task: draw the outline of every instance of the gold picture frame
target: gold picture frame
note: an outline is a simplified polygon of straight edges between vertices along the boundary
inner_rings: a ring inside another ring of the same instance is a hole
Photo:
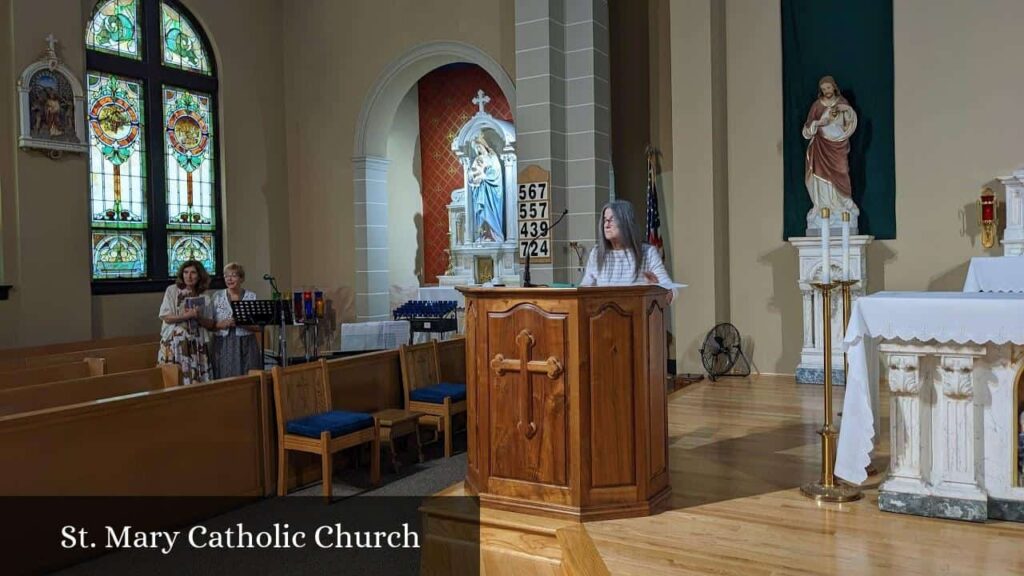
[[[494,259],[490,256],[474,256],[474,276],[476,284],[483,284],[494,279]]]

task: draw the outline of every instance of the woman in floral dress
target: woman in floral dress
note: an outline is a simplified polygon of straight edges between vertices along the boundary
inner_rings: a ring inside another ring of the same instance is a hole
[[[162,321],[160,347],[157,362],[177,364],[181,368],[183,385],[211,381],[208,336],[207,329],[213,326],[211,303],[206,291],[210,283],[210,278],[202,263],[195,260],[188,260],[180,266],[175,283],[166,289],[159,316]]]

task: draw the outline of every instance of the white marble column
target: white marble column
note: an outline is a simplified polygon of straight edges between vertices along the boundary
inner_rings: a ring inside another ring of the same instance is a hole
[[[935,495],[964,499],[986,500],[987,496],[979,486],[977,470],[981,436],[979,408],[975,401],[974,355],[940,354],[937,370],[938,378],[935,383],[937,420],[933,425],[933,438],[937,443],[934,453],[936,459],[933,479]]]
[[[1003,233],[1004,256],[1019,256],[1024,255],[1024,167],[1016,171],[1010,176],[998,179],[1005,186],[1005,227]]]
[[[813,307],[814,299],[814,294],[812,290],[801,290],[803,313],[803,347],[805,354],[814,350],[814,324],[816,317]]]
[[[356,264],[356,308],[358,321],[373,321],[386,320],[390,318],[387,217],[387,184],[389,160],[381,157],[365,156],[352,159],[355,172],[354,185],[355,204],[354,209]]]
[[[928,389],[924,382],[925,374],[921,369],[922,355],[891,353],[888,357],[888,379],[890,390],[890,450],[891,458],[889,476],[882,486],[883,490],[926,494],[925,481],[930,464],[931,437],[926,432],[931,430],[930,421],[930,411],[926,409]]]

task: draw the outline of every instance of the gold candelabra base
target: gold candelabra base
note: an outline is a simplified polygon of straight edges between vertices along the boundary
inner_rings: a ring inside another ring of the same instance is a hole
[[[834,468],[838,434],[837,430],[828,423],[819,432],[822,439],[822,461],[823,465],[822,478],[817,482],[808,483],[801,486],[801,493],[820,502],[846,502],[858,500],[862,497],[861,490],[857,487],[844,484],[837,481],[834,475]]]
[[[822,440],[822,468],[820,481],[803,485],[800,490],[804,495],[819,502],[847,502],[860,499],[862,495],[859,487],[841,484],[835,477],[834,470],[838,434],[833,424],[832,392],[831,295],[832,290],[838,287],[844,288],[844,292],[848,293],[849,287],[846,280],[841,282],[815,283],[811,285],[822,292],[822,307],[824,367],[824,400],[825,422],[820,432]]]

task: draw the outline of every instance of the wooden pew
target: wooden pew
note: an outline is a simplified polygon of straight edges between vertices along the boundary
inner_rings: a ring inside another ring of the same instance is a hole
[[[16,359],[34,356],[42,356],[87,350],[111,348],[159,341],[160,337],[157,333],[138,336],[130,336],[68,342],[37,346],[0,349],[0,359]]]
[[[440,381],[466,383],[466,342],[465,337],[459,337],[439,342],[438,347],[440,370]]]
[[[44,383],[0,390],[0,415],[14,414],[62,406],[179,386],[181,379],[180,371],[177,365],[166,364],[158,367],[115,374]]]
[[[147,342],[141,344],[75,351],[39,356],[0,359],[0,371],[43,367],[80,361],[86,358],[103,358],[105,362],[105,371],[109,374],[149,368],[156,366],[159,347],[159,342]]]
[[[219,514],[269,494],[267,470],[269,401],[261,376],[255,375],[144,393],[137,395],[0,417],[0,496],[174,496],[178,498],[142,498],[129,501],[92,498],[5,499],[12,517],[32,518],[4,532],[11,550],[28,550],[42,542],[55,542],[61,526],[70,523],[88,527],[91,534],[103,534],[103,524],[130,525],[150,530],[180,529],[190,523]],[[63,551],[47,543],[51,556],[16,555],[14,573],[39,573],[83,559],[83,555],[102,553],[102,549]],[[89,506],[95,506],[97,514],[86,515]]]
[[[57,381],[99,376],[104,374],[105,362],[103,358],[87,358],[81,361],[36,368],[29,368],[4,372],[0,372],[0,390],[15,388]]]
[[[109,400],[95,401],[0,417],[0,470],[0,495],[177,496],[266,496],[264,448],[268,438],[266,416],[269,403],[261,378],[254,375],[165,389]]]
[[[327,362],[333,406],[334,409],[366,412],[374,412],[388,408],[401,408],[403,401],[403,396],[399,355],[397,350],[386,350],[337,359]]]

